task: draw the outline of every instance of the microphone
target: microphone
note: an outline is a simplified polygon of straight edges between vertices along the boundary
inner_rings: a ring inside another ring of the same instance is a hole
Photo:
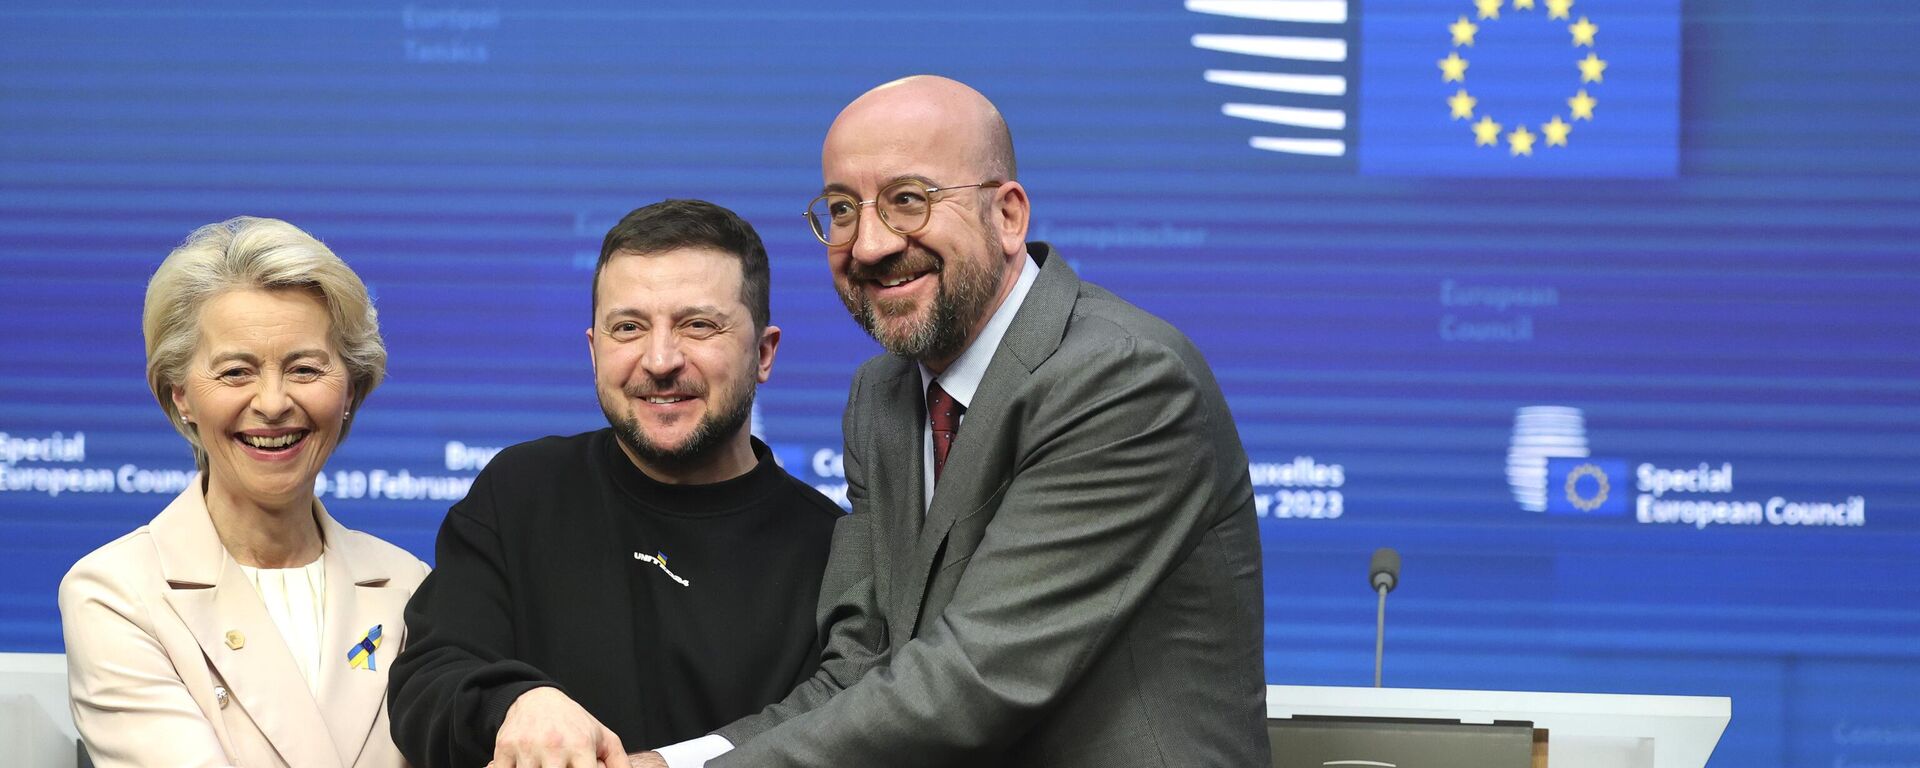
[[[1400,556],[1394,549],[1382,547],[1373,553],[1370,568],[1369,578],[1371,586],[1378,593],[1379,599],[1376,626],[1376,641],[1374,675],[1374,688],[1382,687],[1382,661],[1384,646],[1384,630],[1386,595],[1397,586],[1401,564]]]
[[[1392,591],[1397,585],[1401,563],[1400,555],[1393,548],[1380,548],[1373,553],[1370,568],[1370,584],[1376,591],[1387,592]]]

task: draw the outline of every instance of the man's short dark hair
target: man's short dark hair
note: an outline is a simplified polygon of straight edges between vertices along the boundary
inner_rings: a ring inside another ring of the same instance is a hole
[[[762,241],[752,226],[727,208],[706,201],[690,199],[668,199],[631,211],[606,234],[594,273],[593,323],[597,323],[597,285],[606,265],[615,253],[625,252],[652,255],[687,247],[710,248],[739,258],[743,277],[741,300],[749,309],[757,330],[764,330],[770,323],[770,274],[767,254]]]

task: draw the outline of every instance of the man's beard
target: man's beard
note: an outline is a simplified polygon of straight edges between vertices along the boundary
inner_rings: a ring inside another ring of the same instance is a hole
[[[941,283],[924,318],[908,326],[903,332],[883,331],[882,317],[897,317],[912,308],[910,303],[887,300],[869,301],[855,283],[840,295],[854,320],[890,353],[916,361],[951,359],[964,349],[970,332],[983,316],[1006,272],[1005,260],[990,258],[986,264],[962,259],[950,262],[910,243],[908,250],[870,268],[850,270],[849,283],[891,275],[926,271],[926,277],[938,275]],[[988,233],[985,242],[987,254],[997,253],[1000,243]]]
[[[620,441],[641,461],[667,468],[682,469],[695,467],[710,459],[749,420],[756,387],[749,384],[741,389],[742,394],[729,403],[713,404],[681,446],[677,448],[667,448],[652,441],[639,426],[637,419],[630,413],[623,417],[616,414],[614,408],[602,397],[601,402],[603,413]],[[646,388],[628,387],[622,393],[627,399],[642,398],[655,391],[676,391],[675,383],[669,382],[659,386]]]

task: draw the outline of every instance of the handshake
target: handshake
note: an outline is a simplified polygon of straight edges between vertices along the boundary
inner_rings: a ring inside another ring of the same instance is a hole
[[[626,754],[618,736],[565,694],[553,687],[539,687],[521,694],[510,708],[496,738],[493,758],[487,765],[491,768],[668,768],[668,764],[656,751]]]

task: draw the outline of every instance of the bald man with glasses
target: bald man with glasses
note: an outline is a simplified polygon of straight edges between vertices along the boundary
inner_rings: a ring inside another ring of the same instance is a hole
[[[839,522],[819,604],[826,644],[819,671],[781,702],[703,738],[668,748],[671,766],[718,766],[1056,766],[1258,766],[1270,763],[1265,732],[1260,554],[1247,461],[1225,400],[1199,351],[1176,329],[1078,277],[1046,243],[1026,243],[1031,204],[1016,175],[1011,138],[995,107],[976,91],[951,79],[914,77],[880,86],[851,103],[833,123],[822,150],[823,190],[804,214],[825,248],[836,288],[851,314],[886,350],[857,371],[844,418],[845,467],[853,513]]]

